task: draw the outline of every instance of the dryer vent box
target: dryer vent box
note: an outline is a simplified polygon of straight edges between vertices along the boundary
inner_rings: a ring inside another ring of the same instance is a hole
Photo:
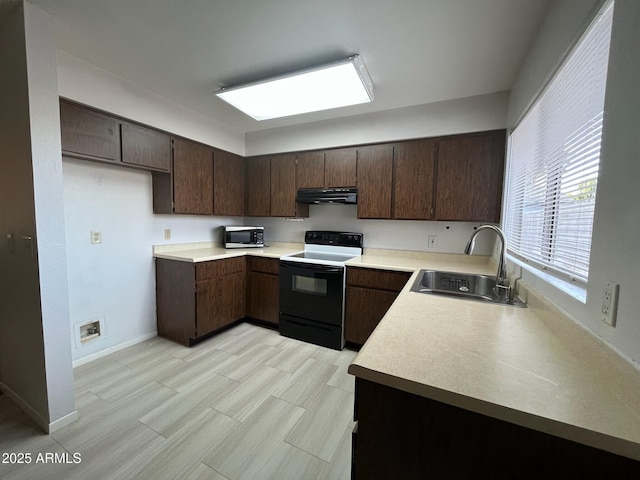
[[[90,342],[99,338],[103,335],[103,323],[101,319],[93,319],[83,323],[76,324],[76,349]]]

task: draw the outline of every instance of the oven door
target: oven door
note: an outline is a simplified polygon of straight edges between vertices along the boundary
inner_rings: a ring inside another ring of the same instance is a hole
[[[343,314],[344,279],[344,266],[331,266],[280,260],[280,314],[329,324],[338,326],[342,326]]]

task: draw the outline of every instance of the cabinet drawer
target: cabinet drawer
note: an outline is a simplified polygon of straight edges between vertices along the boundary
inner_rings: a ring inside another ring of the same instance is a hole
[[[412,273],[362,268],[357,268],[351,267],[347,269],[347,285],[364,287],[399,292],[405,286]]]
[[[200,281],[212,278],[228,275],[239,272],[244,272],[245,268],[245,257],[239,257],[235,258],[225,259],[199,263],[196,264],[196,281]]]
[[[253,272],[259,272],[272,274],[277,275],[279,274],[279,259],[260,257],[253,257],[248,257],[249,265],[249,269]]]

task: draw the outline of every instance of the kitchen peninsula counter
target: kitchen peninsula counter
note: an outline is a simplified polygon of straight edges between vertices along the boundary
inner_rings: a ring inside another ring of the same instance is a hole
[[[418,277],[416,271],[349,367],[349,372],[358,378],[432,400],[634,459],[640,461],[640,372],[592,335],[545,302],[528,292],[528,308],[519,308],[441,296],[410,292],[411,286]],[[470,271],[490,267],[479,264],[472,268],[444,261],[441,266]]]

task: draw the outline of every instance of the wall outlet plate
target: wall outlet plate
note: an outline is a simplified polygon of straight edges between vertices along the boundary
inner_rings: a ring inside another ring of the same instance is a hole
[[[428,238],[428,248],[437,248],[438,244],[438,236],[436,235],[429,235]]]
[[[91,230],[90,235],[90,240],[91,244],[102,244],[102,235],[100,230]]]
[[[600,317],[601,321],[608,324],[613,327],[615,327],[616,322],[619,288],[620,285],[606,280],[603,290]]]

